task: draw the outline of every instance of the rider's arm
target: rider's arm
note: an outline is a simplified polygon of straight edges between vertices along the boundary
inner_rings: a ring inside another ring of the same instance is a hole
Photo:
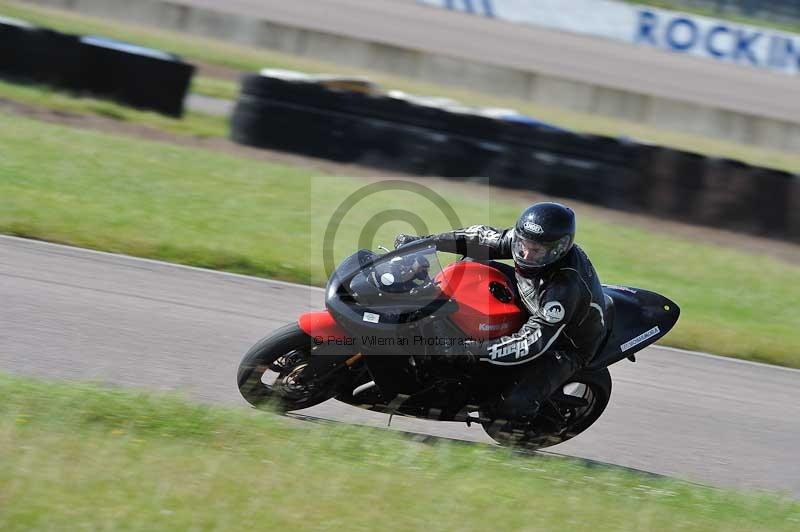
[[[455,253],[479,260],[499,260],[512,258],[511,247],[511,229],[500,230],[484,225],[476,225],[465,228],[439,234],[431,235],[439,251]],[[406,235],[400,235],[396,241],[396,246],[410,242],[421,237],[410,237]]]
[[[581,299],[582,294],[577,283],[566,279],[548,285],[538,299],[538,307],[519,331],[509,336],[483,342],[471,342],[468,350],[480,360],[497,365],[516,365],[531,361],[551,349],[557,340],[562,337],[564,328],[577,316],[579,317],[581,309],[586,304]]]

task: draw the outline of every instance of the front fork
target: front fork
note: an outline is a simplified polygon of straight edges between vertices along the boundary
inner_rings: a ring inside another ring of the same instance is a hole
[[[364,356],[360,353],[334,354],[325,354],[320,347],[311,351],[307,366],[297,380],[302,383],[312,384],[318,388],[326,388],[334,385],[338,389],[345,387],[355,378],[351,372],[362,362]]]

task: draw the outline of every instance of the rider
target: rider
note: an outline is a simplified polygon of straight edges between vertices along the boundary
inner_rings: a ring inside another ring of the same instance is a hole
[[[606,335],[605,300],[599,279],[587,255],[575,243],[575,216],[572,210],[558,203],[543,202],[534,204],[524,210],[513,228],[501,230],[479,225],[431,236],[439,251],[458,253],[475,260],[513,259],[516,282],[520,298],[530,314],[529,318],[519,331],[509,336],[484,342],[470,341],[461,347],[462,353],[474,360],[500,366],[520,365],[510,386],[503,391],[498,414],[506,419],[532,419],[545,399],[592,359]],[[423,237],[400,234],[395,241],[395,248]]]

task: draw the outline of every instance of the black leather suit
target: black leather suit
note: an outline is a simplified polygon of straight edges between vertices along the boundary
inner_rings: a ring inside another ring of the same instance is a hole
[[[502,413],[508,419],[535,415],[541,402],[592,359],[606,335],[606,306],[600,282],[588,256],[575,244],[564,257],[538,271],[535,276],[527,277],[517,272],[515,276],[520,300],[529,312],[529,318],[519,331],[509,336],[483,342],[471,342],[467,350],[481,362],[497,366],[515,366],[513,382],[503,393]],[[511,242],[514,229],[499,230],[487,226],[478,225],[433,236],[438,250],[461,254],[478,261],[512,259]],[[406,237],[401,243],[411,241],[414,237]],[[510,266],[505,271],[510,274]]]

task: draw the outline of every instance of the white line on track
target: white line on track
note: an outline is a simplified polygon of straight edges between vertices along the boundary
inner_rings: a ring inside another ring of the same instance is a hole
[[[792,372],[800,373],[800,369],[781,366],[759,362],[746,360],[701,352],[692,351],[671,347],[658,345],[654,345],[650,348],[669,351],[698,357],[714,359],[721,361],[767,368]]]
[[[324,292],[324,288],[300,284],[277,280],[262,278],[227,272],[191,266],[122,254],[113,253],[66,245],[5,235],[0,235],[0,241],[7,240],[28,243],[54,249],[60,249],[65,251],[78,252],[107,257],[127,260],[140,263],[207,273],[232,278],[242,279],[295,288],[299,288]]]

